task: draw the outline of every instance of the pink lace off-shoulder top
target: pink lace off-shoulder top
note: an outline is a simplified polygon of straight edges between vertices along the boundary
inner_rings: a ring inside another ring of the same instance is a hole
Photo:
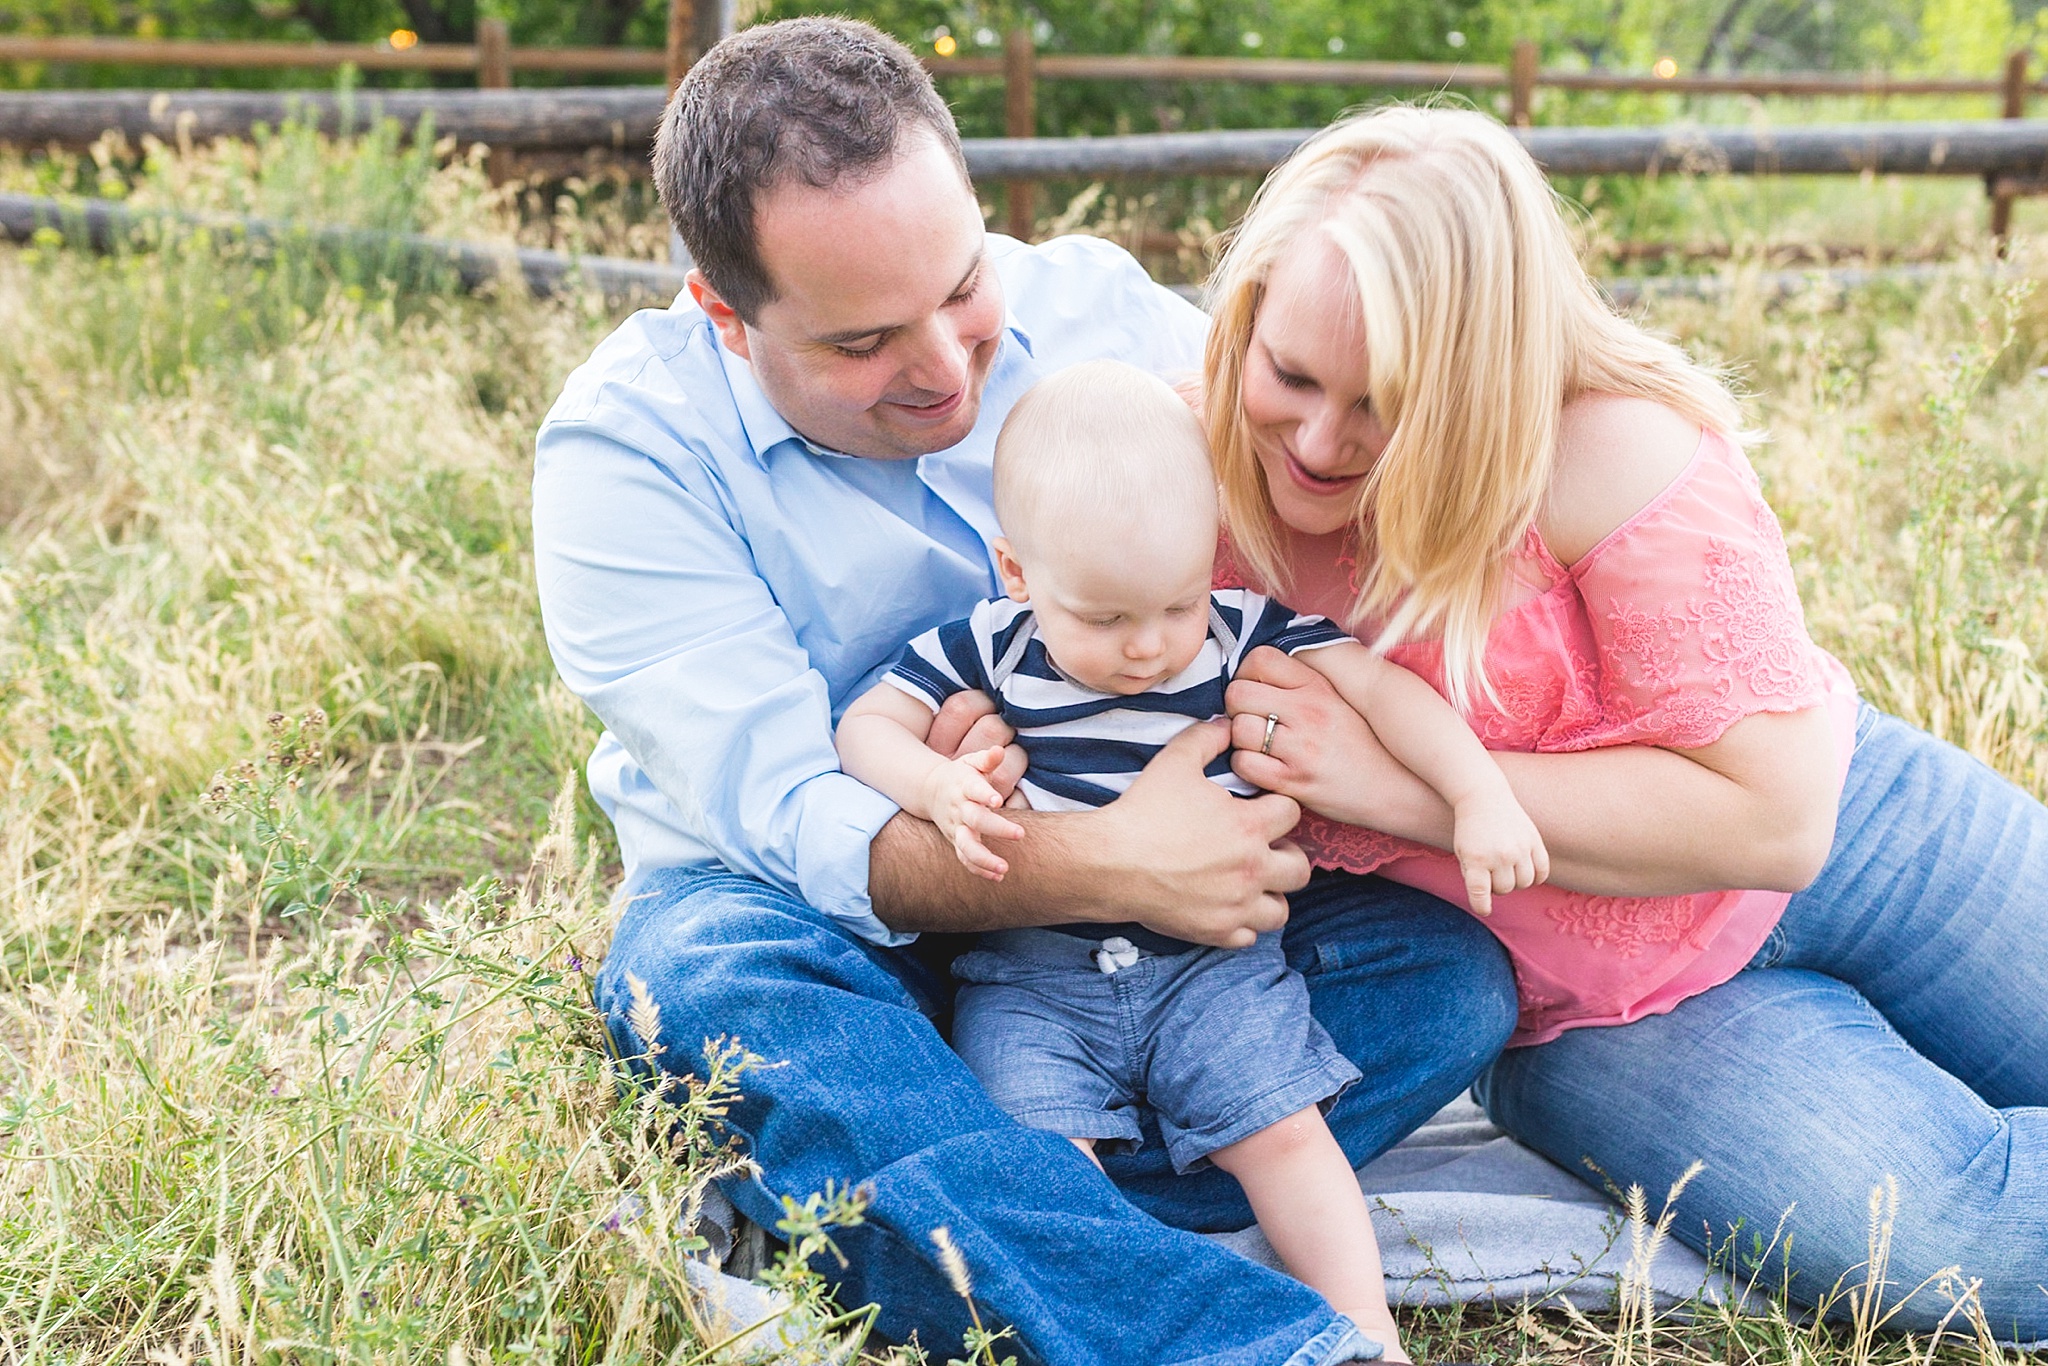
[[[1780,527],[1741,448],[1720,434],[1708,432],[1685,471],[1658,497],[1567,569],[1554,558],[1532,526],[1516,559],[1509,596],[1488,637],[1487,666],[1497,696],[1475,698],[1466,718],[1488,749],[1568,753],[1628,743],[1687,748],[1708,744],[1749,714],[1827,707],[1834,722],[1839,780],[1846,775],[1858,701],[1846,669],[1809,638]],[[1740,971],[1763,943],[1790,898],[1785,893],[1741,890],[1672,896],[1600,896],[1543,885],[1495,899],[1488,925],[1513,958],[1520,996],[1520,1021],[1510,1047],[1544,1043],[1570,1028],[1621,1023],[1664,1012]],[[1317,866],[1379,874],[1463,905],[1463,885],[1455,859],[1442,851],[1308,813],[1294,834]],[[1441,649],[1437,642],[1413,642],[1388,655],[1442,691]],[[1244,581],[1227,551],[1218,562],[1219,586]]]

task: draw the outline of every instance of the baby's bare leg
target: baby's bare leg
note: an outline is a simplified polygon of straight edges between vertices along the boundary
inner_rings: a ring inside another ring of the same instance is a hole
[[[1387,1362],[1407,1362],[1386,1298],[1380,1256],[1367,1205],[1352,1169],[1318,1109],[1311,1106],[1211,1155],[1214,1162],[1240,1182],[1264,1233],[1291,1274],[1310,1286],[1383,1346]]]
[[[1071,1142],[1081,1150],[1098,1169],[1102,1169],[1101,1162],[1095,1151],[1095,1140],[1091,1138],[1070,1138]]]

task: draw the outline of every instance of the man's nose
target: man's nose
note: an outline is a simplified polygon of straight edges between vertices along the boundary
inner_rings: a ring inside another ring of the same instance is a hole
[[[966,382],[973,348],[970,339],[963,337],[944,317],[934,319],[934,325],[924,330],[919,346],[903,371],[905,378],[922,390],[935,395],[949,395],[959,390]]]

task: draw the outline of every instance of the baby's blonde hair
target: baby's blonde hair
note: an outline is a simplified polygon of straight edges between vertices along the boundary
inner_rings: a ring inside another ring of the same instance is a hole
[[[1721,381],[1610,309],[1580,265],[1555,194],[1518,139],[1495,121],[1475,112],[1395,106],[1341,120],[1309,140],[1265,182],[1231,239],[1210,286],[1214,320],[1206,355],[1206,418],[1233,547],[1276,593],[1289,587],[1270,500],[1241,399],[1247,354],[1268,278],[1278,259],[1322,237],[1346,259],[1365,329],[1371,403],[1391,439],[1360,491],[1355,516],[1363,571],[1350,625],[1378,624],[1377,649],[1420,637],[1440,636],[1450,699],[1463,709],[1475,690],[1490,692],[1483,651],[1508,568],[1550,485],[1561,406],[1582,393],[1648,397],[1724,434],[1739,435],[1738,406]]]
[[[1122,361],[1099,360],[1068,367],[1036,383],[1017,401],[999,431],[994,454],[994,507],[1005,534],[1014,542],[1041,547],[1055,533],[1093,530],[1101,524],[1132,529],[1151,521],[1171,526],[1180,519],[1206,519],[1211,546],[1218,512],[1215,479],[1200,421],[1166,382]]]

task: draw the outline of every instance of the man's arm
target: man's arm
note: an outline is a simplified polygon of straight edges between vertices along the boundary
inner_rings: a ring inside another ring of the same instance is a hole
[[[1308,861],[1283,839],[1299,817],[1297,804],[1284,797],[1237,798],[1202,775],[1202,768],[1228,746],[1227,730],[1220,723],[1192,726],[1168,744],[1118,800],[1098,811],[1063,813],[1012,811],[1026,835],[1005,852],[1011,868],[1000,884],[977,878],[963,868],[933,825],[900,814],[881,829],[870,850],[870,892],[877,917],[898,932],[975,930],[1092,921],[1138,921],[1159,932],[1198,943],[1238,948],[1286,923],[1285,894],[1307,884]]]
[[[550,649],[562,676],[621,743],[647,777],[734,870],[783,888],[881,942],[901,941],[870,914],[866,884],[868,844],[897,809],[884,797],[841,773],[832,743],[831,703],[825,683],[753,562],[751,550],[727,519],[699,458],[678,442],[656,454],[601,430],[552,420],[539,436],[534,498],[536,574]]]
[[[935,825],[963,864],[980,876],[999,882],[1008,871],[1008,863],[990,849],[987,840],[1015,841],[1024,835],[1021,826],[999,812],[1005,797],[988,778],[1003,762],[1005,750],[997,745],[947,758],[926,745],[936,712],[929,702],[884,681],[857,700],[843,716],[834,738],[844,771],[898,803],[904,813]]]

